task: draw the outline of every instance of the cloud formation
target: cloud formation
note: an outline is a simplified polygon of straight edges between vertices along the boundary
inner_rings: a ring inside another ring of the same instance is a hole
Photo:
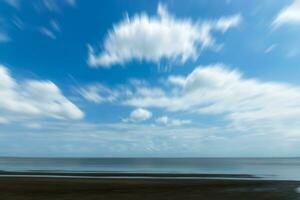
[[[152,117],[152,113],[148,110],[142,108],[138,108],[134,110],[130,113],[130,114],[129,118],[124,120],[126,123],[126,121],[133,122],[139,122],[144,121],[151,118]]]
[[[282,133],[293,135],[299,134],[300,123],[296,119],[300,119],[300,87],[284,83],[276,82],[265,82],[255,79],[245,78],[242,73],[223,64],[215,64],[213,65],[196,67],[191,73],[185,76],[170,76],[164,81],[168,83],[160,86],[152,87],[147,84],[125,85],[120,89],[109,89],[110,93],[116,93],[119,95],[114,99],[114,103],[141,108],[158,108],[168,112],[172,112],[187,113],[202,116],[212,116],[223,119],[228,126],[240,130],[252,130],[258,132],[264,131]],[[163,117],[155,121],[164,124],[170,123],[176,124],[189,122],[184,120],[180,122],[168,117]]]
[[[126,100],[125,104],[143,107],[156,107],[165,109],[169,111],[183,111],[195,113],[202,115],[221,115],[233,125],[239,127],[246,127],[248,128],[258,126],[262,129],[262,126],[269,126],[275,123],[274,127],[280,124],[284,127],[288,124],[289,130],[293,130],[292,125],[299,127],[300,124],[294,119],[300,118],[300,88],[289,84],[272,82],[264,82],[254,79],[246,79],[238,70],[231,70],[227,67],[221,64],[217,64],[204,67],[200,66],[187,76],[169,77],[169,81],[173,86],[171,92],[162,90],[159,95],[155,95],[149,94],[145,95],[137,94]]]
[[[186,126],[158,126],[154,124],[150,125],[145,123],[90,123],[82,121],[74,123],[71,121],[43,121],[40,125],[30,124],[31,127],[22,127],[17,123],[9,129],[4,131],[0,130],[0,152],[5,155],[34,156],[76,156],[80,157],[89,156],[113,156],[118,157],[131,156],[135,157],[150,156],[160,156],[169,157],[180,156],[184,157],[191,156],[205,156],[222,157],[230,155],[233,156],[272,156],[276,155],[281,156],[295,156],[299,155],[299,146],[300,142],[299,137],[290,138],[277,134],[268,135],[256,134],[251,130],[247,130],[251,135],[240,131],[237,133],[235,129],[229,128],[221,124],[217,126],[202,126],[196,123]],[[43,135],[41,138],[41,130],[39,130],[39,126],[43,128]],[[273,132],[272,128],[265,133]],[[40,152],[35,150],[40,148]]]
[[[211,32],[216,31],[226,32],[230,28],[238,26],[241,21],[241,17],[239,14],[227,17],[223,17],[217,20],[206,20],[195,22],[188,18],[184,19],[179,19],[171,15],[164,5],[159,4],[157,11],[157,16],[148,16],[146,13],[138,14],[131,18],[127,17],[122,21],[117,24],[114,24],[113,29],[109,31],[103,43],[103,51],[98,55],[89,44],[88,60],[88,64],[93,67],[100,67],[109,68],[113,65],[126,63],[132,60],[142,60],[154,62],[158,62],[163,59],[166,59],[172,61],[179,61],[183,63],[190,59],[196,59],[204,48],[213,47],[218,47]]]
[[[275,18],[272,23],[273,28],[277,28],[283,25],[300,25],[300,0],[294,0],[294,2],[290,5],[284,8],[279,12]]]
[[[80,119],[84,117],[84,113],[75,105],[70,101],[63,95],[58,87],[53,83],[49,81],[25,80],[27,81],[18,82],[12,77],[7,67],[0,65],[0,106],[1,122],[5,122],[16,121],[27,119],[37,119],[46,118],[64,120],[73,120]]]

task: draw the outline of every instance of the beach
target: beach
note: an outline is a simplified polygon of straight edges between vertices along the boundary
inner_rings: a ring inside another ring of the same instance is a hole
[[[0,200],[167,200],[264,200],[300,200],[300,158],[189,158],[71,158],[11,158],[0,158]]]
[[[139,176],[128,177],[114,176],[114,178],[101,176],[75,177],[64,177],[61,173],[59,176],[45,177],[38,174],[34,178],[32,174],[25,176],[8,174],[8,177],[0,176],[0,199],[7,200],[73,200],[103,200],[158,200],[162,199],[187,200],[201,199],[206,200],[282,200],[300,200],[300,193],[297,192],[297,188],[300,187],[300,182],[296,181],[282,181],[251,179],[253,178],[243,179],[236,178],[230,179],[219,179],[216,177],[212,179],[199,177],[192,179],[190,177],[182,178],[171,178],[174,175],[162,178],[155,176],[150,176],[153,178],[143,178]]]

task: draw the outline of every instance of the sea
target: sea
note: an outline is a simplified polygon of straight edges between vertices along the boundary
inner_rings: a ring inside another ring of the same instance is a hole
[[[52,172],[92,172],[145,173],[174,173],[182,174],[186,173],[209,174],[244,174],[253,175],[260,178],[275,180],[293,180],[300,181],[300,158],[28,158],[6,157],[0,157],[0,171],[19,172],[43,171]]]

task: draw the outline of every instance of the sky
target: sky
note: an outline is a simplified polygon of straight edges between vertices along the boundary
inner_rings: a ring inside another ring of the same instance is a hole
[[[102,1],[65,0],[0,0],[0,156],[57,157],[273,157],[300,156],[300,37],[300,0],[255,0],[251,1],[233,0],[193,0],[177,1],[173,0],[149,1],[118,0]]]

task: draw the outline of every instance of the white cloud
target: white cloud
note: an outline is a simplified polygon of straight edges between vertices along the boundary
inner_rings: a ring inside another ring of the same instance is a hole
[[[157,16],[148,16],[146,13],[138,14],[131,18],[127,17],[122,21],[114,25],[112,30],[110,30],[103,43],[103,51],[97,55],[93,48],[89,44],[89,54],[88,61],[89,65],[96,67],[98,66],[108,68],[116,64],[122,64],[132,60],[143,60],[155,62],[158,62],[162,59],[167,59],[171,61],[179,61],[183,63],[190,59],[196,59],[204,48],[212,47],[217,47],[215,40],[212,35],[212,31],[219,31],[224,32],[231,28],[237,26],[241,20],[241,15],[236,15],[228,17],[223,17],[217,20],[205,20],[194,23],[190,18],[179,19],[171,15],[166,8],[160,4],[157,10]]]
[[[27,81],[18,82],[12,77],[9,71],[5,66],[1,65],[0,68],[0,112],[2,120],[0,121],[15,121],[27,119],[34,119],[47,118],[67,120],[68,119],[74,120],[83,118],[84,113],[64,96],[61,92],[59,88],[53,83],[49,81],[25,80]]]
[[[222,64],[215,64],[207,66],[200,66],[196,68],[189,74],[185,76],[169,76],[161,86],[151,87],[148,83],[144,83],[124,85],[121,89],[108,89],[112,93],[116,92],[119,95],[114,99],[114,103],[139,108],[158,108],[168,112],[188,113],[193,115],[204,116],[210,116],[220,120],[233,130],[250,130],[256,133],[273,133],[293,135],[300,135],[300,122],[296,119],[300,119],[300,87],[298,86],[277,82],[266,82],[255,79],[245,78],[242,73],[237,70],[233,70]],[[179,124],[179,121],[172,122],[172,118],[164,117],[156,121],[164,123],[170,122]]]
[[[170,118],[167,116],[163,116],[156,119],[157,124],[158,123],[166,126],[180,126],[184,125],[191,124],[191,120],[185,120]]]
[[[229,17],[223,17],[216,21],[215,28],[216,30],[220,30],[224,33],[225,32],[229,29],[233,27],[235,27],[239,25],[241,21],[241,17],[238,13],[238,15],[234,15]]]
[[[126,123],[126,121],[135,122],[139,122],[144,121],[151,118],[152,117],[152,113],[148,110],[142,108],[138,108],[134,110],[133,110],[130,114],[129,118],[124,120]]]
[[[283,25],[300,25],[300,0],[295,0],[292,4],[282,9],[275,18],[272,23],[273,28],[277,28]]]
[[[184,86],[185,82],[185,81],[184,77],[180,76],[175,76],[171,75],[170,77],[169,75],[167,82],[173,84],[173,85]]]
[[[291,133],[296,134],[300,127],[300,123],[296,120],[300,117],[300,87],[283,83],[269,82],[264,82],[254,79],[246,79],[238,70],[231,70],[227,67],[221,64],[217,64],[204,67],[201,66],[195,69],[193,72],[186,76],[169,77],[170,84],[174,84],[166,90],[162,88],[139,88],[129,97],[122,102],[124,104],[139,107],[149,108],[154,107],[163,109],[173,112],[187,112],[202,115],[219,115],[229,122],[230,126],[248,129],[257,128],[267,128],[276,127],[282,131],[285,127]],[[140,90],[146,91],[148,92],[140,92]]]

